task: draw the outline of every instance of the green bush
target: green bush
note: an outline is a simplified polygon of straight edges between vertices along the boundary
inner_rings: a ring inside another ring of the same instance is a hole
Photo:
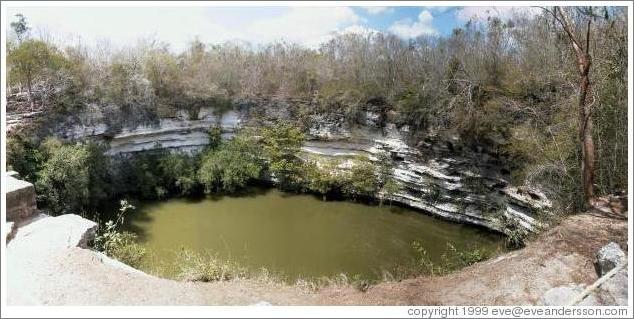
[[[265,127],[260,130],[261,137],[260,144],[262,148],[263,154],[268,163],[268,169],[277,180],[281,189],[299,189],[304,182],[304,177],[302,173],[302,161],[297,157],[304,140],[304,134],[297,128],[287,123],[280,123],[273,126]]]
[[[162,184],[171,192],[182,196],[191,195],[196,193],[199,185],[196,177],[198,158],[184,154],[173,153],[169,153],[159,159],[158,167],[162,174]]]
[[[99,200],[106,198],[109,191],[107,178],[108,160],[103,154],[103,149],[96,144],[83,144],[67,145],[57,144],[56,148],[47,150],[49,157],[43,165],[38,175],[38,179],[35,184],[39,202],[45,205],[53,214],[74,213],[82,213],[88,206],[97,204]]]
[[[358,159],[354,160],[351,168],[344,174],[345,178],[342,188],[342,193],[354,199],[365,197],[373,197],[379,189],[380,185],[374,164],[364,159]]]
[[[45,158],[33,140],[21,134],[18,134],[7,138],[6,148],[7,156],[6,158],[7,162],[8,170],[14,170],[19,173],[20,177],[32,183],[36,182],[37,178],[37,174],[41,169]]]
[[[106,254],[111,257],[128,265],[135,268],[141,268],[143,259],[147,252],[145,248],[137,242],[137,237],[135,234],[128,232],[120,232],[108,245]]]
[[[528,237],[530,233],[523,227],[522,227],[517,219],[512,217],[507,217],[506,215],[502,215],[502,226],[506,231],[506,243],[508,247],[513,248],[521,248],[525,246],[525,242]]]
[[[217,150],[209,150],[203,155],[200,167],[198,171],[198,180],[204,187],[206,192],[219,191],[233,192],[246,186],[249,182],[259,178],[263,169],[263,162],[257,157],[258,151],[257,147],[249,137],[242,135],[238,135],[231,140],[222,144]]]
[[[217,126],[213,126],[215,127],[210,128],[208,132],[208,137],[209,141],[208,148],[212,150],[216,150],[222,143],[222,131],[221,127]]]
[[[304,164],[303,173],[307,181],[306,187],[308,190],[322,195],[324,201],[326,200],[328,194],[337,190],[339,186],[336,171],[337,161],[328,160],[322,162],[318,165],[316,162],[308,161]]]

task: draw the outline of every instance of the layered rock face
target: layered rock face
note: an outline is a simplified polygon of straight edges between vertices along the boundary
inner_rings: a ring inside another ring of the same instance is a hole
[[[94,105],[89,107],[87,111],[80,114],[72,124],[60,125],[53,129],[54,134],[59,137],[70,140],[76,140],[91,139],[108,141],[110,147],[108,151],[108,155],[115,155],[139,152],[159,148],[192,153],[202,150],[208,143],[208,132],[211,127],[217,126],[221,127],[224,139],[233,136],[235,130],[240,124],[240,120],[236,111],[230,111],[220,115],[215,113],[213,108],[209,107],[200,109],[197,117],[193,119],[185,112],[179,112],[176,117],[159,119],[158,122],[142,124],[132,127],[124,127],[113,133],[107,124],[107,115],[103,113],[102,109]]]
[[[376,160],[378,152],[389,152],[394,167],[393,176],[402,186],[400,191],[392,196],[391,200],[445,219],[481,226],[507,234],[519,230],[532,230],[539,225],[538,214],[548,209],[552,205],[539,190],[511,186],[508,181],[508,173],[490,155],[480,151],[456,151],[454,145],[460,142],[432,138],[407,144],[408,131],[407,127],[398,128],[379,113],[368,111],[361,114],[362,119],[353,124],[346,122],[341,114],[315,114],[308,116],[307,141],[303,148],[304,152],[330,157],[360,155]],[[157,148],[161,148],[190,153],[202,150],[208,142],[208,129],[214,126],[220,126],[224,137],[229,139],[239,127],[248,123],[262,125],[278,119],[293,119],[288,105],[241,105],[237,102],[238,108],[220,115],[215,113],[213,108],[202,108],[193,120],[188,113],[182,113],[173,118],[160,119],[155,123],[120,129],[115,133],[111,132],[106,124],[108,119],[97,107],[91,106],[72,124],[59,125],[54,131],[58,137],[74,140],[81,139],[96,139],[109,141],[109,155],[127,154]],[[255,109],[258,113],[256,121]]]
[[[486,159],[489,155],[484,153],[462,154],[458,155],[449,144],[437,141],[422,141],[415,147],[406,144],[403,131],[388,123],[381,133],[371,130],[356,132],[356,142],[345,142],[338,138],[333,141],[308,141],[303,148],[304,151],[325,156],[341,156],[366,155],[374,161],[378,160],[377,155],[382,152],[389,153],[394,167],[392,176],[402,185],[401,190],[392,196],[391,200],[406,206],[422,210],[436,216],[455,221],[482,226],[503,233],[509,233],[518,229],[531,230],[540,225],[538,214],[545,213],[552,205],[545,195],[538,190],[510,185],[504,173],[508,173]],[[320,138],[326,135],[323,130],[312,128],[322,133]]]

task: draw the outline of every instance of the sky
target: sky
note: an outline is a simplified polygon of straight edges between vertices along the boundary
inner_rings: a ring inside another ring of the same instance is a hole
[[[315,48],[338,33],[390,32],[406,40],[422,35],[447,36],[455,28],[463,25],[470,19],[485,19],[489,16],[509,17],[515,10],[532,12],[532,8],[492,7],[379,7],[338,7],[124,7],[41,7],[7,8],[7,24],[15,20],[14,15],[19,12],[27,17],[34,36],[47,35],[57,41],[80,41],[86,44],[93,44],[105,40],[116,46],[134,45],[139,39],[156,39],[168,43],[174,51],[184,50],[195,37],[205,43],[222,43],[228,41],[242,41],[257,45],[277,40],[284,40]]]

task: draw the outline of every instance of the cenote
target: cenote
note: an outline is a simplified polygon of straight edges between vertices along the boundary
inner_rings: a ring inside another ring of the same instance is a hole
[[[415,241],[421,243],[431,260],[438,262],[450,242],[460,251],[475,248],[494,253],[503,249],[502,236],[471,226],[443,221],[413,210],[389,205],[368,205],[346,201],[323,201],[321,197],[284,193],[275,189],[253,188],[245,195],[210,197],[196,200],[179,198],[156,202],[137,203],[137,209],[127,216],[125,228],[137,234],[139,242],[151,252],[144,262],[146,268],[154,268],[161,276],[173,278],[179,250],[185,248],[196,253],[209,254],[232,261],[253,272],[263,268],[291,282],[300,279],[331,278],[339,274],[365,279],[380,279],[393,272],[414,267],[418,254],[411,244]]]

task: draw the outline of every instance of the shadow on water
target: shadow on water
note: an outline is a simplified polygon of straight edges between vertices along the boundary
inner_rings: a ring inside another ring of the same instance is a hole
[[[125,198],[134,208],[128,211],[124,216],[124,221],[119,230],[130,232],[135,234],[139,240],[144,241],[148,239],[146,231],[141,227],[135,224],[134,222],[138,222],[149,223],[153,221],[153,217],[148,212],[160,205],[164,201],[145,201],[134,199]],[[98,212],[93,219],[101,225],[98,226],[102,227],[107,221],[116,220],[120,207],[120,201],[124,199],[123,197],[118,199],[109,201],[101,204],[98,208]]]
[[[200,201],[207,199],[213,200],[214,201],[218,201],[227,198],[254,198],[260,196],[266,195],[271,189],[262,187],[257,187],[249,187],[242,189],[236,191],[231,193],[216,193],[210,194],[206,196],[202,196],[199,200]]]

